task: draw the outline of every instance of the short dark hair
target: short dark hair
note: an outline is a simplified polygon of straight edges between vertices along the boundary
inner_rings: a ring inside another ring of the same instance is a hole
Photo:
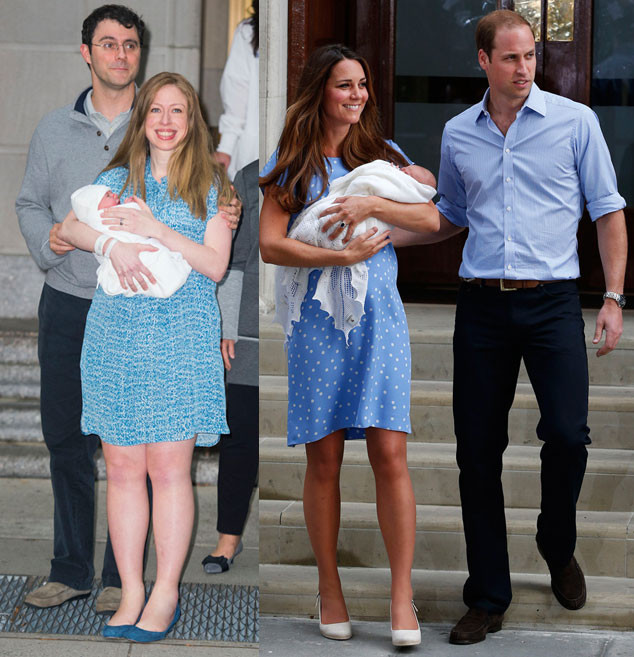
[[[145,25],[144,21],[132,10],[122,5],[110,4],[96,8],[84,21],[82,27],[82,44],[86,44],[91,52],[92,40],[97,25],[104,20],[113,20],[119,23],[126,28],[136,28],[140,46],[144,46]]]
[[[527,26],[532,31],[530,23],[522,16],[514,11],[508,10],[496,10],[481,18],[477,25],[475,36],[476,44],[478,51],[483,50],[490,59],[496,34],[499,29]]]

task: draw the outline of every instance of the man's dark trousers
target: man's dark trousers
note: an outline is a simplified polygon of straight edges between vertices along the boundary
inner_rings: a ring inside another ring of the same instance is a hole
[[[97,435],[86,436],[81,433],[80,424],[82,406],[80,360],[86,318],[91,302],[56,290],[45,284],[41,296],[39,308],[39,334],[38,353],[41,370],[41,411],[43,435],[50,454],[50,468],[54,499],[54,556],[52,560],[49,581],[60,582],[75,589],[84,590],[91,588],[94,572],[94,488],[95,476],[94,453],[99,443]],[[108,535],[102,577],[104,586],[121,586],[110,540]]]
[[[509,292],[475,283],[463,283],[459,291],[454,338],[454,417],[462,508],[469,574],[463,593],[465,605],[503,614],[512,600],[502,485],[502,455],[508,443],[508,415],[514,397],[520,363],[523,358],[538,403],[541,416],[536,433],[543,444],[541,454],[542,467],[541,476],[542,499],[537,538],[551,566],[566,566],[574,552],[576,537],[576,505],[585,471],[589,433],[587,425],[588,401],[588,373],[583,320],[575,281],[562,281]]]

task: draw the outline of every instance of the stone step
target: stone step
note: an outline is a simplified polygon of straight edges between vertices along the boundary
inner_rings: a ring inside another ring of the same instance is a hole
[[[23,443],[19,442],[7,443],[0,442],[0,478],[50,478],[49,452],[44,444]],[[192,466],[192,479],[196,485],[213,485],[217,484],[218,468],[218,448],[195,448]],[[96,472],[97,478],[101,480],[105,479],[105,464],[101,450],[99,448],[95,455]]]
[[[578,504],[578,510],[631,512],[634,498],[634,450],[614,450],[591,447],[584,482]],[[450,444],[411,442],[408,446],[408,462],[417,501],[432,505],[459,505],[458,470],[455,460],[455,446]],[[302,498],[303,482],[306,461],[304,447],[288,448],[284,438],[261,438],[260,443],[260,483],[262,499],[297,500]],[[533,509],[540,505],[540,470],[539,447],[510,445],[505,454],[503,480],[506,506]],[[341,499],[346,502],[375,502],[374,478],[369,464],[364,441],[347,441],[341,475]]]
[[[43,442],[39,405],[39,401],[31,399],[0,399],[0,441],[11,442]]]
[[[584,608],[573,612],[566,610],[557,603],[550,589],[550,581],[547,575],[521,573],[512,575],[513,601],[505,616],[505,623],[532,624],[551,629],[569,626],[631,630],[634,611],[634,580],[627,578],[587,577],[588,599]],[[261,564],[260,569],[260,613],[284,616],[313,616],[315,612],[315,597],[317,590],[317,572],[315,567]],[[413,570],[414,599],[419,611],[419,617],[426,622],[455,622],[466,612],[462,599],[462,589],[467,573],[435,570]],[[390,570],[379,568],[339,568],[349,612],[353,620],[384,620],[389,618]],[[475,651],[473,655],[487,653]]]
[[[453,370],[452,340],[455,306],[427,304],[406,304],[412,352],[412,379],[447,381],[452,380]],[[608,357],[596,358],[597,346],[592,343],[597,310],[584,310],[585,330],[591,385],[634,385],[634,311],[624,311],[624,331],[617,350]],[[260,373],[264,375],[287,375],[286,357],[283,348],[283,331],[279,325],[273,323],[271,314],[260,319]],[[523,364],[520,371],[520,381],[529,382]]]
[[[593,441],[605,448],[628,449],[634,447],[634,385],[628,386],[590,386],[589,424]],[[430,442],[453,442],[452,383],[447,381],[413,381],[411,400],[412,440]],[[287,380],[285,376],[260,376],[260,436],[278,436],[286,434],[287,395]],[[530,384],[520,383],[517,387],[514,404],[510,414],[509,431],[511,444],[536,444],[535,429],[539,420],[538,406]]]
[[[0,363],[37,363],[37,320],[32,320],[0,318]]]
[[[0,398],[27,399],[39,399],[40,393],[40,369],[38,364],[8,363],[0,363]]]
[[[634,515],[630,512],[580,511],[577,515],[577,543],[576,556],[586,575],[634,578]],[[467,566],[460,506],[417,505],[417,513],[414,569],[465,571]],[[302,501],[260,500],[260,563],[306,565],[315,563],[304,521]],[[338,564],[342,567],[384,568],[389,562],[378,524],[375,503],[342,503],[338,550]],[[507,508],[506,513],[510,568],[514,572],[547,574],[548,570],[537,550],[535,540],[537,509]]]

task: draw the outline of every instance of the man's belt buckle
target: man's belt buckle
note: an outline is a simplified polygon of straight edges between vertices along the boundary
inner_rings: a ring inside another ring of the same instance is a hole
[[[509,287],[505,286],[505,279],[499,279],[500,289],[500,290],[505,292],[510,291],[515,291],[519,288],[515,287]]]

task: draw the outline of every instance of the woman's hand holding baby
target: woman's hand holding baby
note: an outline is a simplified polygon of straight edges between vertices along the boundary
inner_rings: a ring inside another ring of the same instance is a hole
[[[321,228],[322,232],[328,232],[334,225],[339,224],[329,235],[329,239],[333,240],[339,236],[343,230],[347,227],[347,232],[342,241],[346,243],[350,241],[357,225],[371,216],[375,203],[375,197],[371,196],[345,196],[334,199],[335,204],[323,211],[319,216],[321,217],[330,216],[328,220],[324,222]]]
[[[377,234],[379,230],[375,227],[359,235],[350,241],[344,249],[338,252],[344,259],[344,265],[352,265],[368,259],[390,243],[390,230]]]
[[[110,259],[119,278],[121,285],[124,289],[130,288],[134,292],[138,291],[136,285],[138,285],[144,290],[148,290],[148,285],[146,279],[152,283],[156,283],[156,279],[151,272],[143,263],[140,259],[140,253],[144,251],[154,251],[158,250],[154,246],[135,243],[129,243],[117,242],[112,249],[110,253]]]
[[[166,225],[156,219],[147,204],[140,198],[136,196],[131,196],[124,202],[134,202],[138,204],[141,209],[128,208],[117,206],[101,211],[101,216],[104,218],[102,222],[105,226],[109,226],[109,230],[114,231],[125,231],[145,237],[153,237],[161,240],[161,231]]]

